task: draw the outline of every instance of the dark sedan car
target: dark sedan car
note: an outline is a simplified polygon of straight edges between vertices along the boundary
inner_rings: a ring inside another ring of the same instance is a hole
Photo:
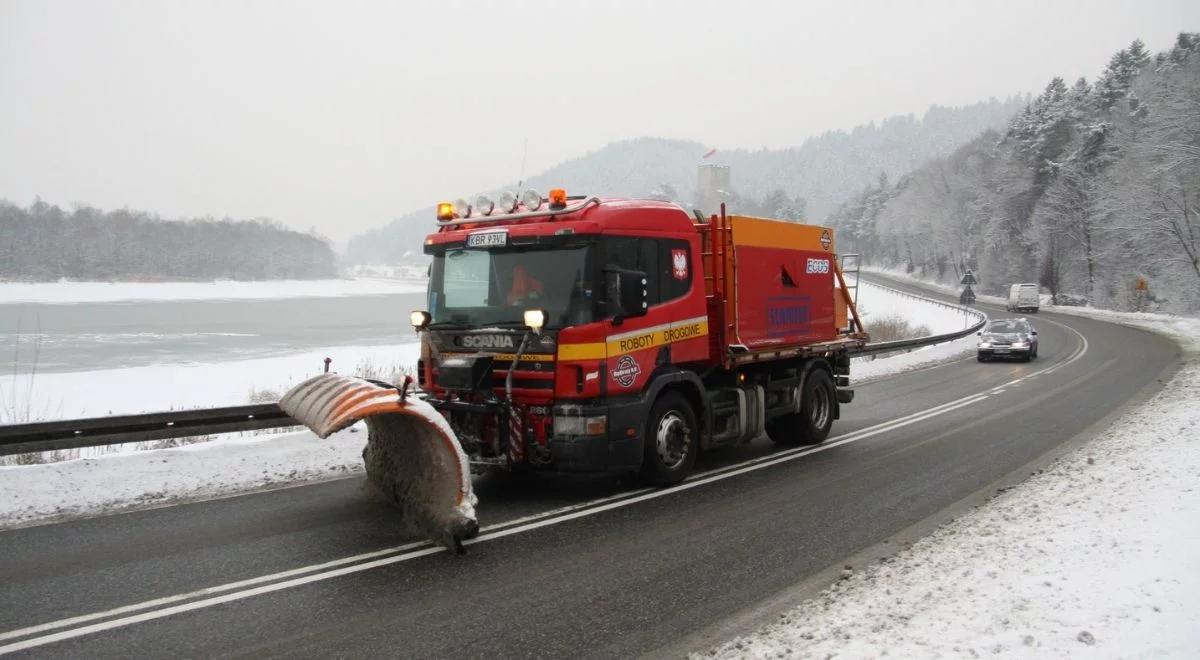
[[[980,338],[977,347],[978,362],[983,362],[993,359],[1017,358],[1027,362],[1036,358],[1038,353],[1038,333],[1026,318],[991,320],[978,334]]]

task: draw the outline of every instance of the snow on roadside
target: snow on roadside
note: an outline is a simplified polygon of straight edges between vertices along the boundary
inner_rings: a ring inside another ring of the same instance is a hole
[[[873,319],[895,316],[908,321],[913,327],[924,326],[933,334],[941,334],[963,329],[977,321],[975,316],[945,305],[917,298],[889,288],[861,281],[858,301],[864,324],[869,328]],[[916,349],[910,352],[889,355],[881,358],[865,357],[852,359],[851,376],[853,383],[860,384],[904,372],[925,368],[971,356],[976,350],[975,336],[969,336],[952,341]]]
[[[261,437],[229,438],[179,448],[120,454],[38,465],[0,467],[0,529],[57,519],[83,517],[223,496],[305,481],[317,481],[363,472],[361,453],[366,441],[365,425],[360,424],[322,440],[307,431]]]
[[[853,384],[861,384],[901,373],[930,367],[974,356],[977,349],[975,335],[970,335],[959,339],[914,350],[912,352],[895,354],[880,359],[858,358],[852,359],[850,373]]]
[[[858,292],[857,305],[864,324],[869,328],[873,320],[894,317],[902,318],[910,323],[913,327],[924,326],[933,334],[941,334],[961,329],[968,326],[974,321],[975,317],[955,308],[913,296],[885,287],[862,281]]]
[[[708,655],[723,657],[975,657],[994,654],[1045,657],[1193,657],[1200,646],[1200,574],[1194,563],[1200,555],[1200,390],[1200,320],[1144,314],[1123,314],[1073,308],[1071,313],[1153,329],[1174,336],[1185,349],[1186,364],[1153,400],[1120,418],[1110,429],[1034,476],[889,559],[860,572],[844,571],[842,580],[755,633],[712,649]]]
[[[421,293],[427,289],[425,280],[374,278],[348,279],[185,282],[101,282],[69,281],[28,283],[22,282],[0,282],[0,304],[33,303],[48,304],[103,303],[153,300],[168,301],[195,300],[227,300],[332,297]]]

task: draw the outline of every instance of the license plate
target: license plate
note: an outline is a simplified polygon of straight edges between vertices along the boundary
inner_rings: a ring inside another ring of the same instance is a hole
[[[467,247],[475,248],[502,247],[506,245],[507,241],[507,231],[491,231],[487,232],[481,232],[468,235],[466,243]]]
[[[1009,349],[1003,348],[998,348],[993,350],[993,352],[998,354],[1007,353],[1009,352]]]

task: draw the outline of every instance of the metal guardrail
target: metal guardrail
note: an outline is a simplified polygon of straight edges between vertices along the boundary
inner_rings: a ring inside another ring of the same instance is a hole
[[[281,410],[276,403],[115,416],[9,425],[0,425],[0,455],[10,455],[196,436],[294,426],[298,423]]]
[[[215,434],[295,426],[299,424],[273,403],[196,410],[176,411],[8,425],[0,425],[0,456],[128,443],[153,440],[182,438]],[[954,309],[975,318],[976,322],[962,330],[932,336],[869,344],[854,352],[856,356],[877,354],[915,348],[954,340],[976,332],[986,323],[986,315],[974,309],[914,295],[871,282],[872,286],[886,289],[896,294]]]

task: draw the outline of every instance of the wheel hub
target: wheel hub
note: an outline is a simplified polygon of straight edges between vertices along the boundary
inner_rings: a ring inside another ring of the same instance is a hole
[[[682,463],[688,452],[691,442],[691,434],[684,419],[676,411],[671,411],[662,417],[656,430],[656,446],[658,456],[663,465],[669,469],[675,468]]]
[[[823,429],[828,424],[832,405],[828,392],[824,387],[814,387],[809,394],[809,416],[812,427],[816,429]]]

